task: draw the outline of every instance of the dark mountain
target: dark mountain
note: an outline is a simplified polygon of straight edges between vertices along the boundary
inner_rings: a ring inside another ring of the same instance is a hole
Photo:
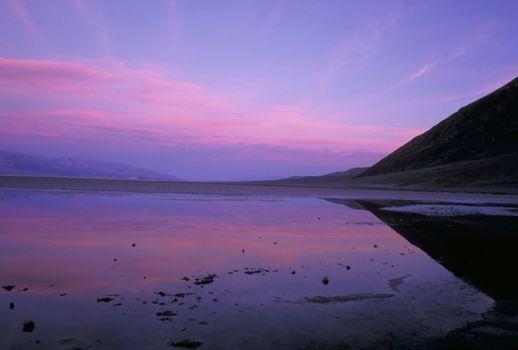
[[[43,176],[75,177],[90,178],[123,179],[167,180],[179,180],[178,178],[150,170],[132,166],[122,163],[102,162],[73,158],[56,158],[54,159],[22,154],[0,151],[0,175],[20,175]]]
[[[455,176],[462,182],[462,177],[466,175],[465,182],[481,181],[490,180],[494,182],[501,178],[503,182],[516,182],[518,178],[518,114],[518,77],[506,85],[486,96],[464,107],[423,134],[416,137],[374,165],[358,177],[362,178],[385,174],[400,173],[425,169],[439,169],[434,175],[439,183],[447,183],[447,179],[441,179],[441,173],[446,172],[450,177]],[[421,172],[418,177],[427,176]]]
[[[367,168],[356,167],[358,168],[353,168],[346,171],[340,171],[317,176],[295,176],[287,178],[274,181],[276,183],[284,184],[305,185],[338,185],[357,176],[366,170]]]

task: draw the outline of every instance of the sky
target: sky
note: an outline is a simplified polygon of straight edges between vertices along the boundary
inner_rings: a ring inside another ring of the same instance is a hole
[[[314,175],[372,164],[462,107],[518,76],[518,1],[439,0],[435,1],[261,0],[155,0],[0,0],[0,150],[50,157],[69,157],[122,162],[194,180],[235,180],[268,179],[297,175]]]

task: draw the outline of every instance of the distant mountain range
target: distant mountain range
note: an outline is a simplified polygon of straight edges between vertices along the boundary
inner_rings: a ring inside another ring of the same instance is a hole
[[[366,170],[352,177],[347,173],[331,178],[329,174],[318,177],[309,177],[312,183],[327,186],[339,183],[345,186],[362,187],[390,187],[416,189],[432,189],[458,187],[463,188],[514,188],[518,189],[518,77],[504,86],[484,97],[462,108],[423,134],[416,137]],[[303,183],[308,177],[293,179],[285,179],[278,182]]]
[[[287,178],[275,181],[275,182],[280,183],[285,183],[287,184],[294,183],[302,185],[308,185],[315,184],[317,185],[324,181],[330,185],[338,185],[346,180],[350,180],[354,178],[369,168],[361,167],[356,167],[358,168],[353,168],[346,171],[339,171],[317,176],[294,176]]]
[[[122,163],[93,161],[76,158],[47,158],[30,155],[0,151],[0,175],[20,175],[43,176],[75,177],[88,178],[121,179],[162,180],[180,180],[179,178],[147,169],[136,167]]]

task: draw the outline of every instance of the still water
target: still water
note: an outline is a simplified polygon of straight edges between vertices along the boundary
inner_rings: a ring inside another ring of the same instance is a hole
[[[186,346],[208,349],[320,349],[382,347],[386,344],[419,345],[479,319],[493,304],[493,299],[449,271],[369,211],[350,203],[314,198],[285,198],[250,196],[219,196],[156,194],[114,194],[7,190],[0,192],[0,286],[9,287],[0,290],[0,349],[163,349]],[[35,324],[32,332],[22,331],[29,320]]]

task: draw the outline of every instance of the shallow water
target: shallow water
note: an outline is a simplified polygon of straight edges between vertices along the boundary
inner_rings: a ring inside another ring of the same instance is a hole
[[[11,291],[0,289],[0,349],[59,349],[86,348],[113,349],[167,349],[168,343],[195,338],[204,342],[199,349],[323,349],[368,347],[392,343],[415,345],[428,339],[437,338],[480,318],[494,303],[490,297],[457,277],[393,230],[370,212],[315,198],[283,198],[252,196],[219,196],[156,194],[112,194],[8,190],[0,193],[0,286],[15,285]],[[33,332],[22,332],[23,322],[31,319],[36,324]],[[107,302],[97,301],[104,297],[111,299]],[[202,280],[211,273],[217,276]]]

